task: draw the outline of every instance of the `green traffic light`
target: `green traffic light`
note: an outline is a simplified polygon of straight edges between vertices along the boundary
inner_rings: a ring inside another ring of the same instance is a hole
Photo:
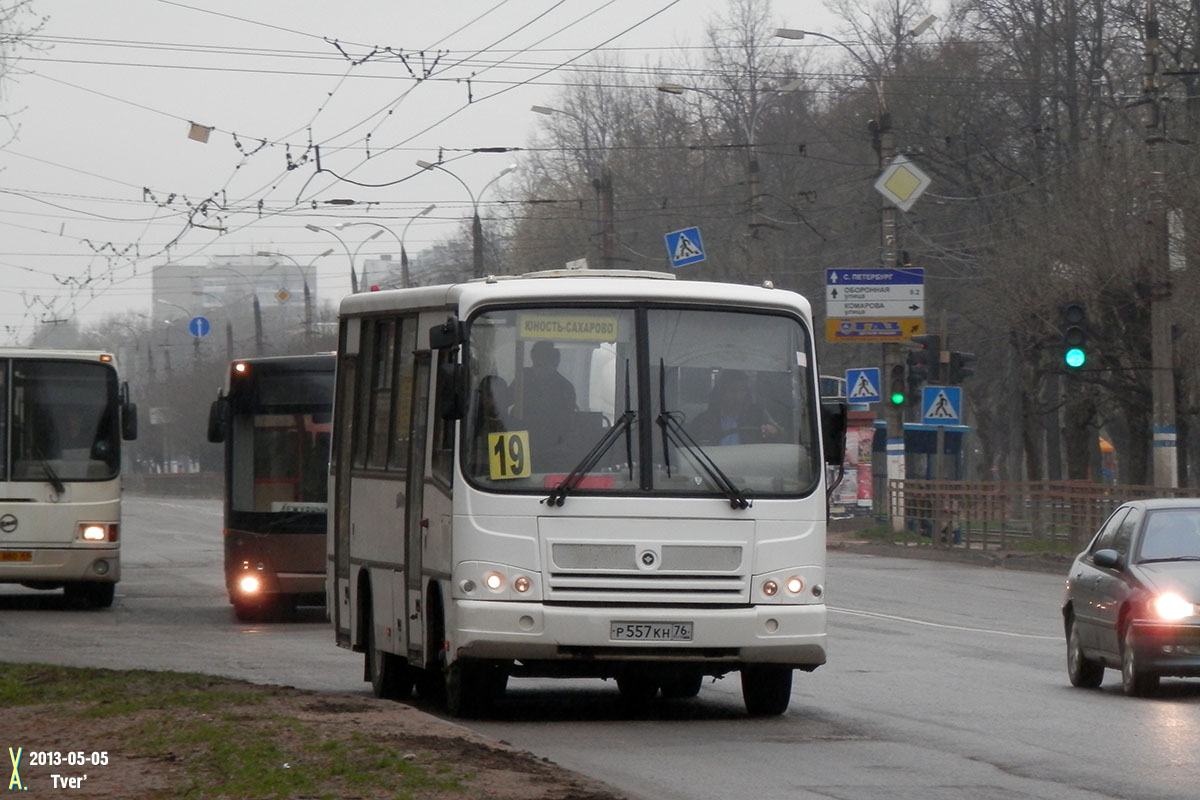
[[[1064,357],[1065,363],[1072,368],[1079,368],[1086,362],[1086,354],[1081,348],[1075,347],[1067,350]]]
[[[892,405],[904,405],[905,401],[905,394],[898,392],[893,392],[890,397]]]

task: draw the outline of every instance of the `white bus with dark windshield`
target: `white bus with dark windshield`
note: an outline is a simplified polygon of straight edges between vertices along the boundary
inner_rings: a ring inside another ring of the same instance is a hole
[[[364,673],[379,696],[442,695],[453,715],[480,714],[502,693],[510,676],[611,678],[629,703],[696,695],[704,678],[740,672],[745,705],[752,715],[779,715],[788,707],[794,670],[813,671],[826,661],[825,553],[827,507],[824,462],[840,463],[845,413],[820,404],[810,305],[796,293],[764,287],[685,281],[650,272],[557,271],[439,286],[355,294],[342,299],[331,464],[327,599],[338,645],[365,653]]]
[[[0,583],[19,584],[42,591],[63,588],[68,599],[83,606],[110,607],[120,575],[121,471],[121,441],[137,438],[136,409],[129,401],[128,386],[120,382],[112,355],[100,352],[55,350],[0,349],[0,421],[3,425],[0,496]]]

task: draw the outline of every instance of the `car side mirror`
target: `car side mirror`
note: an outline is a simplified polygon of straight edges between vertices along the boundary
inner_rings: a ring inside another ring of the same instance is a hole
[[[1107,548],[1096,551],[1092,557],[1093,562],[1096,566],[1104,568],[1119,568],[1121,565],[1121,557],[1117,550]]]

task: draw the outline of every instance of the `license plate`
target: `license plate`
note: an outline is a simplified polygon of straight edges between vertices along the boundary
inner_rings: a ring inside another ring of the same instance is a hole
[[[0,562],[28,562],[32,561],[32,551],[0,551]]]
[[[619,641],[693,641],[693,622],[626,622],[612,621],[610,625],[610,640]]]

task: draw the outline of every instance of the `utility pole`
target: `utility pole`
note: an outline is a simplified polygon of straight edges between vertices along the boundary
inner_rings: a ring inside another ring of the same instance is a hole
[[[1145,26],[1145,66],[1143,92],[1147,118],[1145,140],[1149,150],[1151,198],[1148,222],[1149,243],[1147,264],[1151,326],[1153,457],[1153,480],[1156,487],[1172,488],[1178,486],[1178,463],[1175,421],[1175,390],[1170,316],[1169,237],[1162,147],[1165,139],[1165,126],[1159,77],[1162,70],[1159,62],[1160,40],[1159,24],[1154,0],[1147,0]]]
[[[600,177],[594,182],[598,194],[599,208],[601,223],[601,245],[602,265],[604,269],[610,269],[614,266],[615,254],[615,220],[613,187],[611,171],[607,163],[602,168]]]
[[[887,405],[885,417],[886,427],[886,469],[889,497],[891,481],[903,481],[906,476],[903,405]],[[897,208],[888,198],[881,198],[881,267],[885,269],[895,269],[899,262],[899,245],[897,233]],[[880,86],[877,118],[869,123],[880,169],[885,168],[895,156],[895,148],[889,112],[884,102]],[[903,365],[900,343],[886,341],[882,346],[883,374],[890,375],[895,365]],[[894,530],[903,530],[905,523],[903,508],[903,494],[897,496],[897,507],[891,510],[891,525]]]

